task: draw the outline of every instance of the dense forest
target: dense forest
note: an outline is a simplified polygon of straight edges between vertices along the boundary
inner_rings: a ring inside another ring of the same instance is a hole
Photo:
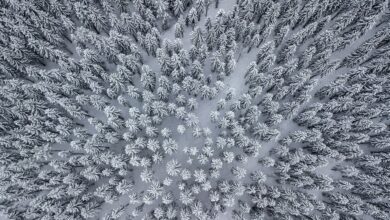
[[[217,219],[250,220],[272,219],[283,220],[329,220],[390,219],[390,0],[0,0],[0,219],[25,220],[139,220],[212,220]]]

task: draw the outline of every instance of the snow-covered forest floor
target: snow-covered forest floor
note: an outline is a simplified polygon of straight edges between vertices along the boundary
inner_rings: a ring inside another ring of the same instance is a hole
[[[71,0],[0,0],[0,213],[0,219],[74,220],[85,219],[198,219],[202,220],[223,219],[248,220],[273,219],[390,219],[390,213],[390,67],[390,4],[388,0],[285,0]]]

